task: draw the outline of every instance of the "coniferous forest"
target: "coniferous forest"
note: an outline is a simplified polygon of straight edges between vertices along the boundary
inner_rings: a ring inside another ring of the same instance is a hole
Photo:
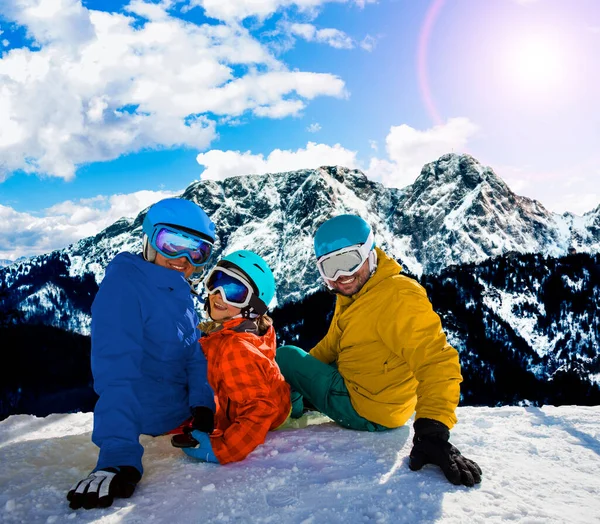
[[[451,266],[439,274],[422,276],[419,281],[426,289],[435,310],[440,316],[449,340],[460,352],[463,377],[461,405],[488,406],[519,404],[590,405],[600,404],[600,359],[598,350],[600,338],[600,255],[575,254],[560,258],[548,258],[541,255],[508,254],[477,265]],[[69,310],[63,311],[57,327],[47,324],[57,320],[29,314],[27,319],[16,307],[15,297],[0,289],[0,336],[3,343],[5,365],[0,367],[0,419],[19,413],[43,416],[48,414],[92,410],[96,399],[92,387],[89,338],[60,328],[68,320]],[[293,344],[308,350],[315,345],[326,332],[332,316],[335,297],[327,291],[319,291],[298,302],[288,303],[272,312],[280,344]],[[89,312],[97,287],[92,276],[68,280],[65,263],[59,257],[48,262],[53,265],[52,277],[66,290],[68,301]],[[35,284],[36,275],[30,275],[31,285]]]

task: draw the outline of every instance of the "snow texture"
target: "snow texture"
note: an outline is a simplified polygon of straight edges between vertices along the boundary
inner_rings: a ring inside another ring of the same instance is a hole
[[[439,522],[450,523],[489,523],[510,521],[532,523],[600,523],[600,407],[547,407],[542,408],[520,407],[481,408],[463,407],[458,409],[459,422],[452,432],[451,441],[468,457],[478,461],[485,475],[481,484],[473,489],[449,484],[439,469],[429,465],[419,472],[411,472],[407,466],[413,432],[408,425],[386,433],[372,434],[342,429],[321,415],[311,414],[308,427],[268,433],[267,441],[242,462],[222,466],[199,463],[172,447],[167,436],[155,438],[143,436],[145,475],[131,499],[116,499],[112,508],[71,511],[64,496],[73,483],[86,476],[94,466],[97,450],[90,440],[92,413],[53,415],[43,418],[16,414],[0,423],[0,523],[57,523],[72,522],[121,523],[202,523],[241,522],[286,524]]]

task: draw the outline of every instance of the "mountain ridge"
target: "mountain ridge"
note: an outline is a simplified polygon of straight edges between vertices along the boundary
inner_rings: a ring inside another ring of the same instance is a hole
[[[358,213],[372,225],[378,245],[403,265],[405,273],[424,285],[450,341],[459,351],[465,379],[463,397],[466,403],[492,405],[499,403],[592,403],[600,400],[600,317],[600,253],[600,206],[583,217],[550,213],[541,204],[515,194],[494,172],[467,155],[446,155],[424,167],[420,177],[407,189],[390,189],[368,179],[363,172],[335,165],[277,174],[250,176],[192,183],[181,195],[201,205],[217,225],[214,264],[221,253],[250,248],[266,258],[274,272],[277,283],[277,297],[272,314],[277,324],[278,341],[310,348],[327,332],[334,298],[323,291],[313,255],[313,233],[322,222],[339,213]],[[120,251],[141,252],[143,211],[134,218],[122,218],[98,234],[54,252],[0,268],[0,329],[16,334],[35,328],[43,345],[36,344],[25,354],[53,360],[60,348],[52,348],[49,339],[68,341],[75,350],[90,341],[58,335],[55,329],[86,335],[90,332],[91,306],[108,263]],[[37,403],[38,386],[28,385],[7,368],[8,378],[18,381],[0,397],[0,407],[8,413],[26,400]],[[73,377],[90,372],[81,367],[81,359],[72,358]],[[72,398],[68,391],[59,391],[57,397],[66,407]],[[91,398],[74,382],[73,391],[86,402]],[[53,392],[59,387],[50,375],[46,379]]]
[[[221,253],[241,249],[251,249],[263,256],[273,269],[277,283],[277,305],[298,301],[321,288],[319,276],[313,259],[312,237],[318,226],[332,216],[342,213],[357,213],[372,225],[378,245],[399,261],[408,272],[417,276],[439,272],[450,266],[477,263],[512,252],[561,256],[572,250],[594,253],[600,250],[600,206],[583,217],[550,213],[538,202],[517,195],[488,167],[483,166],[469,155],[448,154],[424,166],[416,182],[402,189],[388,188],[367,178],[360,170],[332,166],[281,173],[233,177],[220,181],[196,181],[180,195],[199,204],[217,225],[214,263]],[[82,280],[93,274],[97,285],[101,282],[106,266],[119,251],[141,252],[143,210],[134,218],[122,218],[94,236],[85,238],[61,250],[31,258],[0,269],[0,286],[15,296],[13,306],[24,311],[26,318],[31,319],[39,314],[31,304],[51,310],[63,289],[42,284],[45,263],[61,259],[71,279]],[[89,327],[88,313],[78,312],[76,331],[85,333]],[[85,292],[93,292],[88,278]],[[58,318],[60,314],[50,315],[47,311],[44,316]],[[38,281],[40,285],[31,285],[31,279]],[[33,271],[37,277],[27,276]]]

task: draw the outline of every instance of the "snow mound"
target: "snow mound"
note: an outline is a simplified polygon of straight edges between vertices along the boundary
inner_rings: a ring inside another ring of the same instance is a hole
[[[452,442],[467,456],[479,462],[485,478],[475,489],[450,485],[437,467],[427,466],[420,472],[409,471],[407,463],[413,433],[409,425],[386,433],[371,434],[342,429],[324,417],[311,417],[307,428],[283,430],[269,434],[266,442],[242,462],[221,466],[196,462],[170,445],[169,437],[143,437],[145,476],[131,499],[116,499],[112,508],[71,511],[64,496],[73,483],[86,476],[95,464],[97,448],[90,442],[93,414],[52,415],[45,418],[17,415],[0,422],[0,523],[57,523],[72,522],[124,523],[171,522],[194,523],[248,522],[257,523],[391,523],[406,522],[485,523],[507,521],[530,522],[593,522],[600,514],[600,407],[535,407],[467,408],[458,408],[459,423],[452,432]]]

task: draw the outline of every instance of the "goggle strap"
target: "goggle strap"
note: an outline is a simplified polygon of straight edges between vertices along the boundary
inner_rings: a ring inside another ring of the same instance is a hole
[[[253,312],[260,316],[266,314],[268,310],[268,308],[264,301],[258,297],[253,293],[250,300],[249,307],[251,307]]]

